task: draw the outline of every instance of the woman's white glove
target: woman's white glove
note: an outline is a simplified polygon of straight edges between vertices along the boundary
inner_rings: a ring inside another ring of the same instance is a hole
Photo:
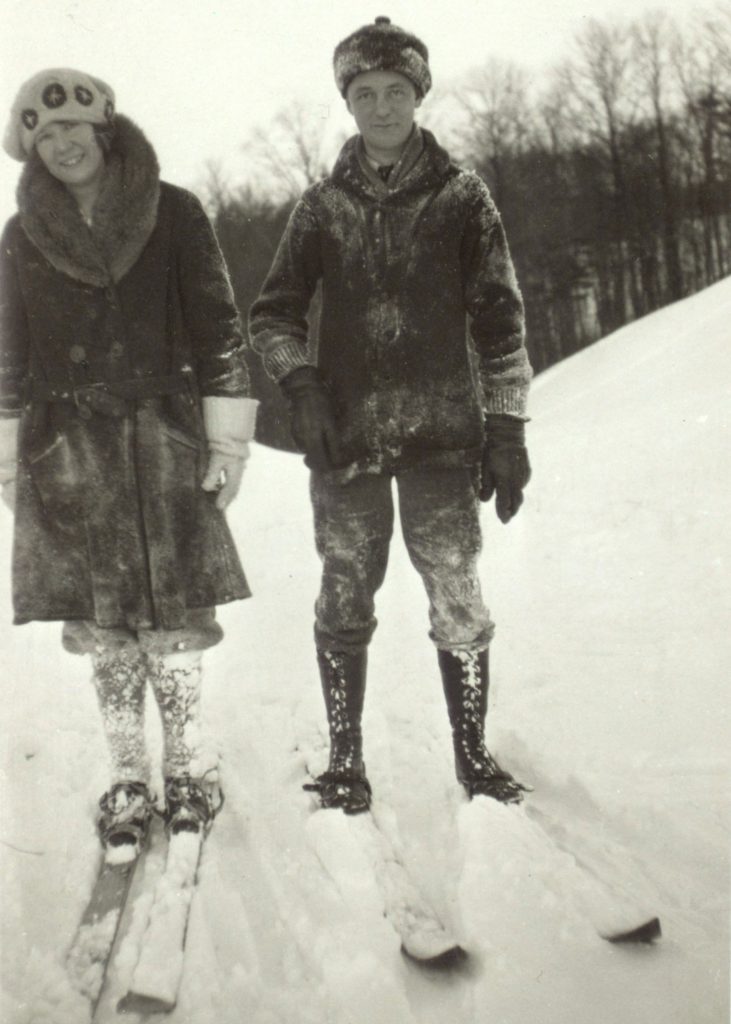
[[[201,486],[205,491],[218,491],[216,506],[220,509],[225,509],[233,500],[239,491],[244,472],[245,458],[239,456],[225,455],[214,450],[210,454],[206,474]]]
[[[253,439],[258,401],[248,398],[220,396],[204,396],[203,401],[203,417],[209,452],[209,460],[205,476],[201,486],[205,491],[218,491],[216,506],[223,511],[233,500],[239,491],[246,461],[249,455],[249,442]]]
[[[14,479],[2,484],[2,501],[13,514],[15,510],[16,490],[16,484]]]
[[[2,489],[2,499],[6,506],[13,512],[15,507],[15,480],[17,473],[17,443],[19,418],[0,418],[0,485]]]

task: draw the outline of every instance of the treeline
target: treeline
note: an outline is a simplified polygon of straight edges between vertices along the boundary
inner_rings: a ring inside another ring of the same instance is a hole
[[[527,77],[520,69],[494,62],[474,74],[452,99],[461,118],[462,156],[487,180],[503,217],[526,300],[531,353],[536,369],[542,369],[638,317],[704,287],[731,272],[731,10],[723,9],[682,33],[668,16],[657,14],[627,24],[590,22],[575,42],[575,54],[554,72],[545,90],[533,97]]]
[[[503,218],[526,302],[529,350],[538,372],[638,317],[706,286],[731,272],[731,10],[723,5],[681,27],[662,12],[629,22],[590,21],[575,39],[572,54],[537,87],[524,68],[493,60],[430,98],[419,121],[432,129],[460,162],[475,169],[487,181]],[[258,179],[238,188],[225,187],[212,172],[206,196],[229,264],[240,309],[246,310],[256,297],[293,204],[302,188],[326,172],[320,123],[307,117],[306,107],[293,103],[268,130],[249,138],[247,152]],[[281,408],[270,411],[278,423]]]

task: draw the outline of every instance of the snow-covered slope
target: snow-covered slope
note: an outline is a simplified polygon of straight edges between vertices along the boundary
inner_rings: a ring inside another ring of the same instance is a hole
[[[319,573],[311,535],[306,471],[298,458],[256,447],[231,519],[255,597],[221,612],[228,640],[206,656],[206,719],[212,742],[221,753],[228,802],[210,837],[191,920],[184,983],[171,1024],[524,1024],[721,1024],[727,1020],[728,636],[729,382],[731,378],[731,280],[633,324],[538,378],[528,431],[534,473],[523,512],[505,529],[485,507],[484,582],[498,630],[492,653],[494,684],[488,738],[509,769],[534,786],[520,829],[508,808],[482,809],[464,802],[453,781],[448,730],[434,653],[427,638],[426,598],[397,538],[379,605],[365,717],[366,757],[380,815],[397,831],[414,877],[474,955],[471,970],[451,977],[428,975],[402,958],[361,859],[301,790],[306,765],[322,766],[322,711],[311,641],[312,608]],[[92,877],[95,857],[94,806],[108,779],[88,664],[61,652],[58,625],[11,626],[7,583],[0,601],[3,684],[2,826],[1,830],[3,1023],[83,1024],[85,1009],[73,1001],[60,966]],[[665,938],[655,947],[618,948],[601,941],[589,921],[579,864],[611,879],[618,906],[628,899],[661,915]],[[99,1017],[107,1021],[129,978],[150,895],[139,883]],[[7,577],[11,517],[1,512],[1,572]],[[150,857],[146,882],[160,870],[159,858]],[[149,742],[160,745],[152,707]]]

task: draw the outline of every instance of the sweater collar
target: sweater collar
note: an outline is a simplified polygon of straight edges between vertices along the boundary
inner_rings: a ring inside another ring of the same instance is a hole
[[[94,207],[93,225],[87,226],[73,197],[63,184],[53,177],[37,157],[33,157],[26,163],[19,182],[17,194],[20,222],[27,236],[56,269],[83,283],[101,287],[118,282],[134,265],[148,241],[156,222],[159,193],[159,168],[154,150],[141,131],[133,122],[118,114],[115,120],[116,130],[99,196]]]
[[[382,199],[388,196],[431,188],[440,183],[448,176],[451,166],[449,155],[437,142],[433,134],[426,129],[416,127],[387,183],[383,182],[373,167],[368,163],[361,136],[357,135],[346,141],[334,166],[332,178],[335,182],[372,198]]]
[[[398,160],[393,165],[387,179],[382,178],[377,169],[377,164],[368,156],[362,136],[357,136],[356,152],[361,169],[378,191],[385,193],[395,190],[413,167],[421,156],[425,147],[422,131],[418,126],[414,125],[412,131]]]

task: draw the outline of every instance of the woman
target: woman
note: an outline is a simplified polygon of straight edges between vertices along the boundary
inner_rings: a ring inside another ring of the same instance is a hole
[[[238,319],[223,259],[206,216],[194,195],[161,181],[155,153],[138,127],[115,111],[113,90],[101,80],[70,68],[43,71],[21,86],[3,143],[8,154],[25,163],[18,187],[18,212],[5,227],[0,254],[0,480],[6,502],[14,506],[13,595],[15,622],[62,620],[65,649],[91,655],[95,687],[111,756],[112,784],[100,801],[99,832],[104,845],[141,847],[154,803],[144,739],[144,697],[149,680],[160,708],[164,737],[165,818],[169,831],[206,829],[214,812],[201,758],[199,715],[202,651],[222,639],[214,606],[250,595],[223,512],[237,492],[254,427],[256,402],[250,398]]]

